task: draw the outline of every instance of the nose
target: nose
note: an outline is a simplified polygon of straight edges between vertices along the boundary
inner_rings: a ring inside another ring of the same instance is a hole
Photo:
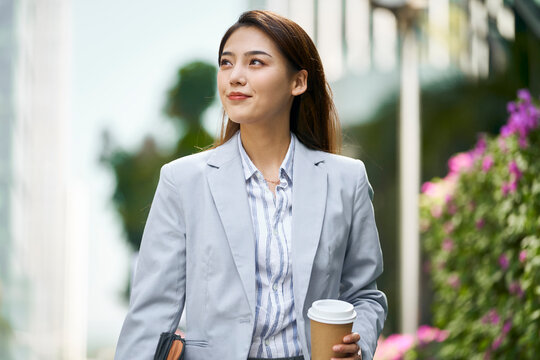
[[[237,65],[235,66],[234,66],[230,73],[230,76],[229,81],[231,85],[245,85],[246,81],[245,72],[242,66],[241,65]]]

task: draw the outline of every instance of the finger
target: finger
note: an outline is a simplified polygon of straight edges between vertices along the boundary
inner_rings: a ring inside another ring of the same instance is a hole
[[[353,333],[346,335],[343,339],[343,341],[345,344],[350,343],[355,343],[359,341],[360,339],[360,335],[357,333]]]
[[[354,343],[352,344],[346,344],[334,345],[332,349],[333,349],[334,352],[349,354],[354,354],[358,353],[359,349],[358,345]]]

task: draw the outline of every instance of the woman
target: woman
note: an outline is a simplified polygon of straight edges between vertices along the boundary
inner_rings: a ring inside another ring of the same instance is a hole
[[[213,149],[179,159],[164,165],[144,232],[128,313],[118,343],[116,359],[151,359],[161,332],[175,331],[184,308],[187,323],[186,359],[244,359],[249,358],[310,359],[310,324],[306,313],[313,301],[326,298],[340,299],[354,304],[358,316],[352,330],[334,350],[351,359],[371,359],[387,313],[386,296],[376,287],[376,280],[384,269],[371,200],[373,193],[362,162],[339,155],[340,129],[317,50],[307,34],[294,22],[267,11],[251,11],[243,14],[224,36],[219,49],[218,90],[228,121]]]

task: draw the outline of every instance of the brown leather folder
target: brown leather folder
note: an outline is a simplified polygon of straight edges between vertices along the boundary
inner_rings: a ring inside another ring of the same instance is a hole
[[[156,349],[154,360],[180,360],[184,359],[185,345],[185,340],[178,335],[174,333],[162,333],[159,340],[158,345]]]

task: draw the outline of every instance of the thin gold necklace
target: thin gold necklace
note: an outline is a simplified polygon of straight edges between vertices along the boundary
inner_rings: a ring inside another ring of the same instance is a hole
[[[280,180],[279,179],[277,180],[270,180],[266,178],[264,178],[266,181],[271,183],[275,185],[276,185],[280,184]]]

